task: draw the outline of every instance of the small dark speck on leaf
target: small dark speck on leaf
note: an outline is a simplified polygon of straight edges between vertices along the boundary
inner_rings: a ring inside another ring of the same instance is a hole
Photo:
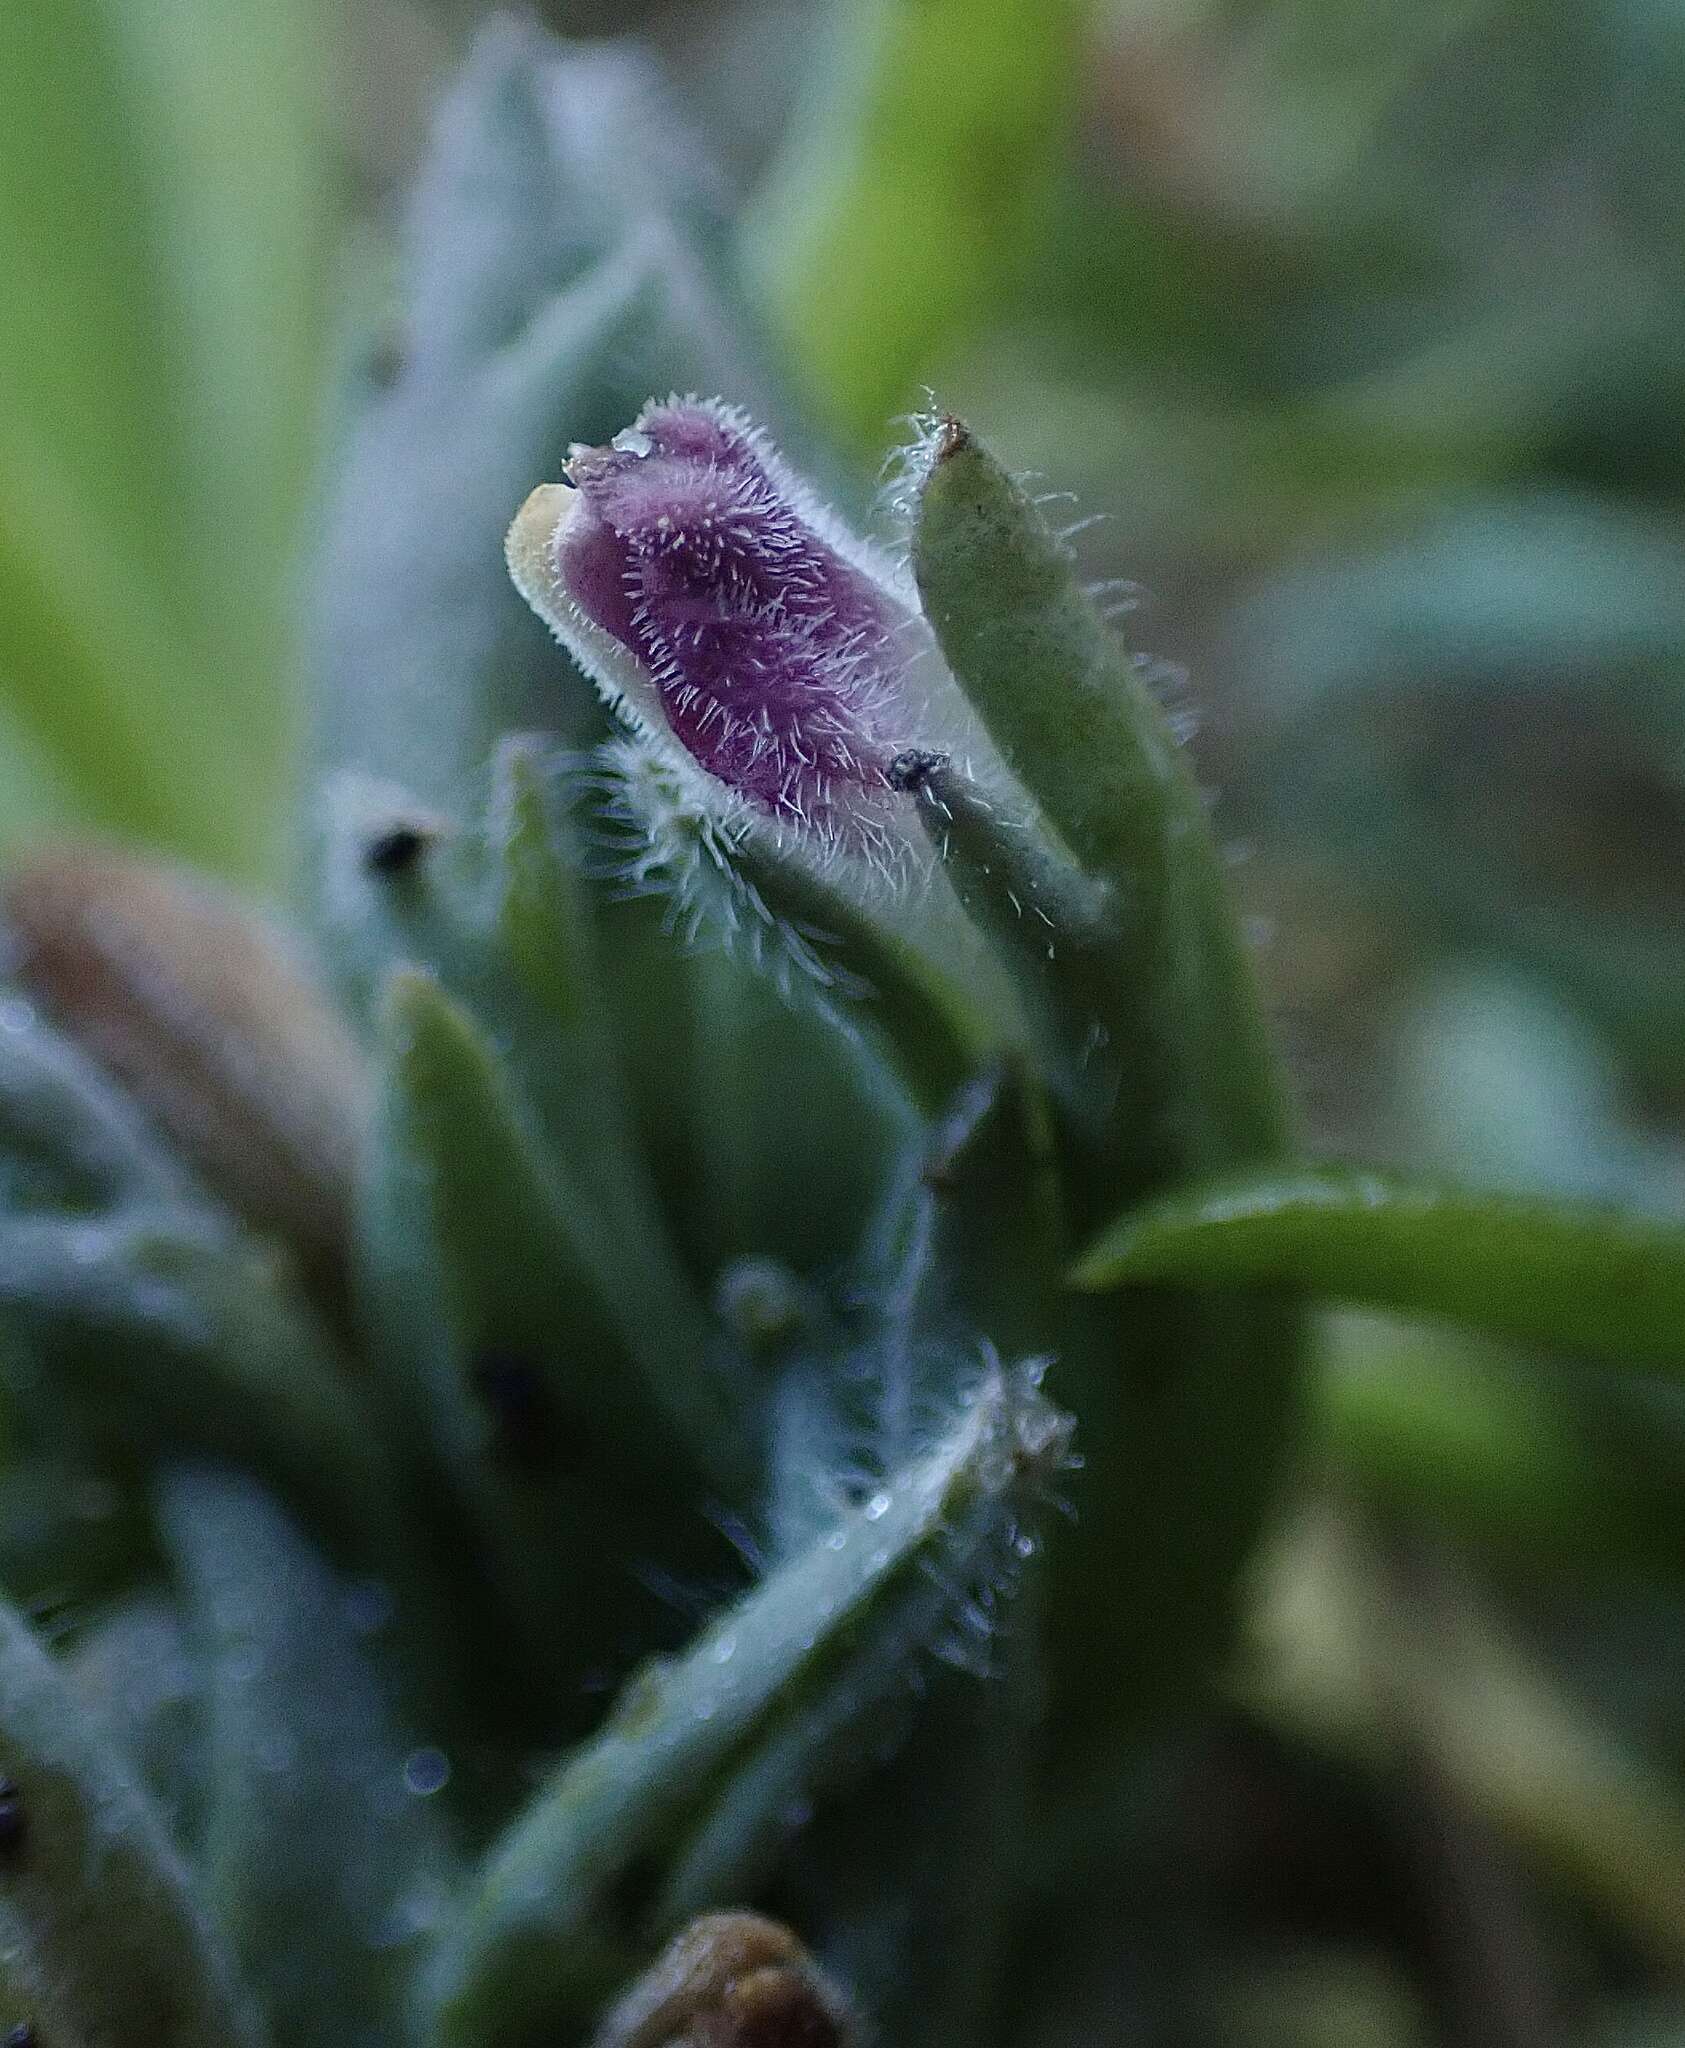
[[[8,1777],[0,1776],[0,1856],[13,1854],[21,1847],[26,1831],[26,1819],[22,1793],[16,1782]]]
[[[491,1348],[476,1354],[471,1367],[472,1385],[491,1416],[494,1430],[492,1445],[494,1456],[513,1469],[531,1474],[577,1469],[582,1453],[582,1430],[559,1411],[537,1362],[513,1350]]]
[[[426,850],[430,835],[414,826],[399,824],[384,829],[369,839],[364,849],[364,863],[370,871],[381,876],[396,876],[412,872]]]

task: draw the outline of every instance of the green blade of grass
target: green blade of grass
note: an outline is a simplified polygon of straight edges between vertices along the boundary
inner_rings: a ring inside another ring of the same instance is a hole
[[[1220,1177],[1127,1213],[1101,1235],[1075,1268],[1076,1284],[1095,1291],[1127,1286],[1225,1288],[1251,1283],[1298,1290],[1376,1308],[1449,1317],[1501,1335],[1610,1360],[1685,1371],[1685,1227],[1611,1207],[1420,1184],[1371,1171],[1326,1165]]]

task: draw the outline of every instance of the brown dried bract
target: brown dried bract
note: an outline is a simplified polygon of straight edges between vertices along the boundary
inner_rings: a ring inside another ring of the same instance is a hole
[[[346,1031],[279,938],[257,917],[205,879],[100,847],[73,847],[37,856],[8,878],[3,904],[20,981],[60,1026],[131,1092],[208,1185],[249,1222],[289,1244],[317,1290],[331,1299],[340,1294],[355,1147],[366,1093],[361,1061]]]
[[[726,1912],[700,1917],[681,1933],[602,2021],[592,2048],[753,2048],[850,2048],[859,2032],[847,2003],[789,1929],[748,1912]]]

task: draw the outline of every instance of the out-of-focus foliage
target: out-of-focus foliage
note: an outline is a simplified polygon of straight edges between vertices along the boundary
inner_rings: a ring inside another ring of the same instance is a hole
[[[10,842],[50,821],[85,820],[262,882],[278,876],[295,784],[294,549],[319,412],[329,172],[323,146],[324,80],[313,0],[183,0],[159,7],[115,0],[17,0],[0,19],[0,639],[0,838]]]
[[[988,321],[996,301],[1019,286],[1072,120],[1087,4],[1080,0],[868,0],[833,10],[833,38],[750,219],[750,264],[789,343],[801,377],[833,424],[871,449],[885,424],[959,338]]]

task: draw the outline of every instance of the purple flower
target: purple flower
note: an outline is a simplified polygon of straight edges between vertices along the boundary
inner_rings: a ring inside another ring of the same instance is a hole
[[[529,498],[510,531],[507,559],[518,588],[630,723],[675,748],[749,808],[803,838],[892,867],[904,838],[905,795],[891,781],[891,763],[921,740],[922,707],[908,686],[911,662],[928,640],[908,585],[876,552],[843,530],[741,414],[717,401],[675,398],[646,405],[635,424],[605,448],[574,448],[565,469],[572,488],[545,485]]]

